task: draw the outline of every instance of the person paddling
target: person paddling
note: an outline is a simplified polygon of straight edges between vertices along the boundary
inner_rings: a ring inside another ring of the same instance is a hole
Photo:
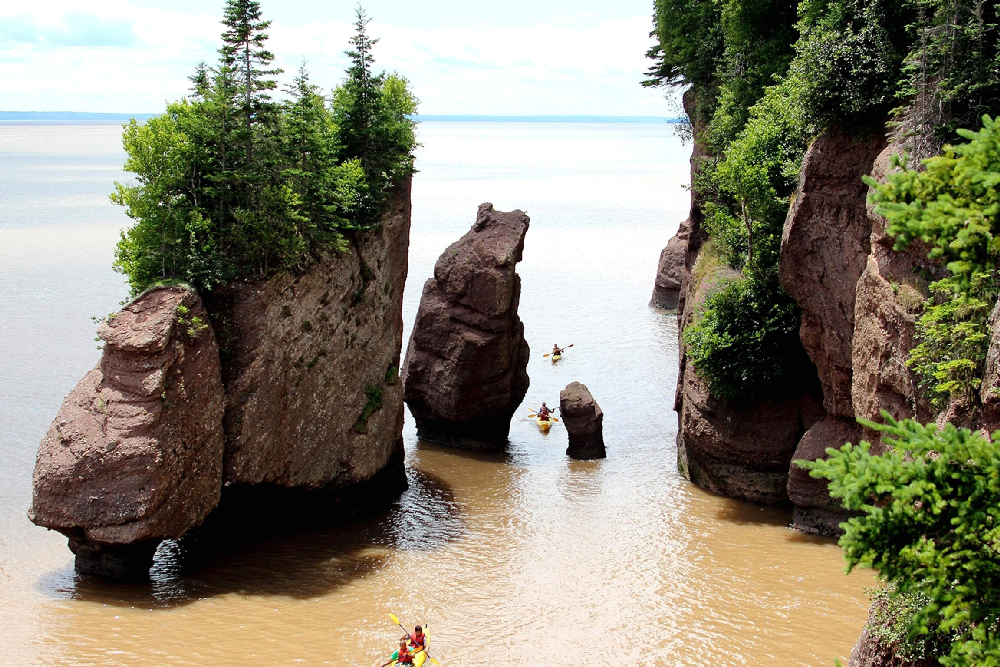
[[[557,344],[554,344],[552,353],[550,354],[554,357],[557,356],[561,356],[564,350],[564,348],[560,348]]]
[[[416,625],[413,633],[410,633],[409,638],[412,648],[417,649],[421,649],[426,648],[426,637],[420,625]]]
[[[538,419],[542,421],[550,421],[551,411],[547,406],[545,402],[542,402],[541,408],[538,409],[537,412]]]
[[[405,639],[400,641],[400,646],[396,658],[397,665],[413,665],[414,661],[413,653],[410,652]]]

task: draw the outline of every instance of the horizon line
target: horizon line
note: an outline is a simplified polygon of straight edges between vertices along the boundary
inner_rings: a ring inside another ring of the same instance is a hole
[[[675,124],[683,122],[682,118],[662,116],[563,114],[535,114],[513,115],[473,114],[418,114],[413,118],[418,122],[522,122],[605,123],[640,123],[649,124],[658,123]],[[0,111],[0,121],[97,121],[120,122],[132,119],[145,120],[161,114],[153,113],[133,113],[57,111]]]

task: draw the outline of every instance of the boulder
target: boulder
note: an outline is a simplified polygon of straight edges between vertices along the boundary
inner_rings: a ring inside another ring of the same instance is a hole
[[[700,487],[717,494],[764,504],[780,504],[788,501],[789,466],[801,437],[824,414],[818,398],[808,393],[780,400],[759,400],[744,406],[738,406],[713,398],[709,393],[707,384],[696,372],[692,364],[685,364],[682,381],[683,385],[678,434],[678,467],[685,476]]]
[[[851,397],[852,379],[852,343],[854,331],[856,285],[864,269],[869,250],[871,224],[866,207],[867,187],[860,178],[871,171],[872,165],[884,145],[883,138],[857,139],[831,132],[817,137],[806,153],[800,175],[800,185],[786,219],[781,243],[780,276],[781,285],[802,309],[801,341],[817,369],[823,389],[823,404],[828,414],[850,418],[854,415]]]
[[[40,445],[33,477],[33,502],[28,515],[34,523],[67,534],[80,571],[114,577],[124,577],[147,572],[156,546],[162,539],[178,537],[205,519],[218,503],[222,484],[224,391],[222,386],[219,353],[207,313],[197,294],[188,289],[172,287],[149,290],[103,324],[98,332],[105,345],[99,365],[86,375],[66,399]]]
[[[670,310],[677,309],[679,301],[679,296],[685,268],[685,258],[687,247],[686,235],[682,236],[682,232],[687,229],[683,227],[681,231],[669,240],[667,245],[661,252],[650,306]]]
[[[801,460],[812,461],[827,458],[826,448],[838,448],[848,442],[856,444],[861,440],[862,429],[855,421],[842,418],[827,416],[815,424],[803,435],[794,452],[787,485],[789,499],[794,504],[793,527],[805,533],[835,536],[841,535],[840,524],[852,515],[843,509],[840,502],[830,497],[827,490],[827,480],[812,478],[808,471],[793,462]]]
[[[578,382],[573,382],[560,392],[560,413],[567,431],[569,442],[566,454],[576,459],[597,459],[607,457],[603,437],[603,412],[586,386]]]
[[[526,371],[529,350],[517,312],[521,281],[514,268],[521,257],[530,219],[522,211],[496,212],[490,203],[480,205],[475,223],[469,232],[445,250],[435,265],[434,276],[425,283],[416,320],[408,346],[404,368],[404,398],[415,420],[419,437],[463,448],[493,450],[505,448],[512,415],[525,396],[530,382]]]

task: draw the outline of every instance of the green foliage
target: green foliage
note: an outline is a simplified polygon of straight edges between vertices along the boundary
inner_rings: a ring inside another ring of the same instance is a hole
[[[642,83],[646,86],[679,86],[692,84],[705,90],[710,87],[723,52],[720,3],[716,0],[654,0],[654,31],[659,43],[646,53],[654,62],[647,73],[648,78]]]
[[[934,631],[923,634],[913,634],[910,629],[914,619],[931,601],[927,596],[919,592],[901,594],[895,593],[890,587],[882,585],[873,593],[871,603],[871,616],[866,626],[869,636],[885,646],[891,646],[895,655],[904,661],[915,662],[946,654],[951,642],[950,636]]]
[[[382,214],[388,192],[412,170],[415,141],[412,116],[417,103],[401,76],[370,75],[372,41],[362,34],[355,37],[368,45],[364,61],[375,112],[346,120],[343,109],[353,90],[352,73],[330,101],[323,97],[303,66],[287,91],[290,99],[280,104],[271,99],[279,70],[268,68],[274,56],[266,48],[268,21],[261,20],[259,3],[248,0],[227,0],[220,60],[214,68],[199,63],[192,78],[192,94],[186,99],[168,104],[166,112],[142,124],[132,120],[123,131],[123,145],[128,155],[124,170],[134,173],[134,183],[117,183],[110,199],[124,208],[136,224],[124,233],[118,245],[114,267],[127,276],[134,294],[163,279],[180,279],[203,291],[233,280],[263,278],[279,270],[299,270],[320,253],[347,249],[343,231],[370,229]],[[367,152],[354,151],[361,142]]]
[[[921,596],[927,601],[913,617],[909,630],[916,636],[939,630],[953,638],[948,654],[940,663],[956,667],[1000,666],[1000,449],[976,432],[946,424],[943,429],[909,420],[898,422],[884,412],[885,424],[863,422],[866,427],[880,431],[891,449],[880,456],[871,455],[869,442],[827,450],[828,459],[811,462],[798,461],[814,477],[828,479],[831,496],[841,499],[845,508],[861,513],[847,522],[841,542],[850,570],[859,565],[876,569],[892,589],[890,596]]]
[[[880,184],[869,177],[864,181],[875,189],[869,200],[876,205],[875,211],[888,220],[887,231],[896,238],[895,249],[903,249],[918,238],[932,247],[930,257],[946,262],[947,268],[966,284],[974,271],[990,271],[1000,260],[1000,136],[1000,121],[984,115],[982,131],[961,130],[957,132],[969,142],[946,147],[943,154],[924,161],[924,171],[906,169],[905,158],[896,162],[904,170],[890,175],[886,184]]]
[[[380,410],[383,404],[383,391],[380,386],[372,384],[367,384],[364,391],[367,400],[358,418],[352,428],[356,433],[364,435],[368,433],[367,423],[370,417],[375,411]]]
[[[833,125],[847,129],[864,130],[873,129],[882,124],[897,95],[897,82],[908,42],[905,27],[908,21],[908,14],[900,0],[804,0],[799,7],[799,39],[796,45],[796,57],[789,74],[798,94],[798,102],[805,120],[819,129]]]
[[[351,39],[352,49],[347,52],[352,62],[345,81],[333,94],[333,121],[337,129],[337,139],[345,158],[358,161],[365,177],[366,188],[359,195],[352,211],[355,220],[362,227],[375,223],[381,214],[386,197],[394,184],[413,171],[412,152],[416,146],[411,117],[417,109],[417,100],[409,93],[407,80],[397,74],[375,74],[370,70],[373,63],[372,49],[379,40],[370,38],[367,33],[369,20],[360,6],[357,11],[355,36]]]
[[[684,339],[689,357],[702,376],[709,380],[711,394],[717,398],[730,401],[743,401],[792,393],[801,389],[805,380],[801,370],[810,367],[799,338],[800,310],[780,287],[776,274],[731,280],[707,297],[703,303],[697,321],[684,329]]]
[[[766,271],[777,266],[782,231],[790,196],[794,192],[801,161],[808,139],[789,99],[788,85],[770,87],[762,100],[750,109],[749,120],[727,148],[724,158],[702,170],[696,185],[702,194],[709,194],[705,207],[706,229],[719,243],[732,267],[738,269],[748,268],[752,271]]]
[[[916,372],[920,384],[929,394],[934,405],[942,409],[950,398],[959,399],[964,406],[975,406],[977,402],[990,341],[988,321],[1000,288],[995,273],[974,272],[964,287],[958,278],[951,276],[931,284],[930,289],[932,296],[917,324],[917,337],[920,342],[911,352],[907,364]]]
[[[900,110],[905,122],[916,133],[930,139],[939,146],[944,142],[956,140],[956,129],[975,125],[984,114],[996,115],[1000,109],[1000,4],[992,0],[908,0],[906,4],[913,19],[909,27],[912,35],[913,47],[906,59],[899,96],[904,105]]]

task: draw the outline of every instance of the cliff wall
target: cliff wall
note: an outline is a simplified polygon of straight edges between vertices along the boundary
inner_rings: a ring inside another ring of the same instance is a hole
[[[163,539],[179,538],[210,515],[226,494],[241,490],[295,491],[299,502],[322,504],[323,498],[302,496],[308,492],[331,492],[328,499],[377,478],[380,494],[389,498],[405,488],[402,445],[403,401],[398,367],[402,343],[402,297],[406,277],[410,219],[409,187],[406,183],[375,230],[353,236],[348,252],[323,256],[298,274],[281,273],[265,281],[231,284],[204,299],[186,286],[154,288],[143,294],[100,327],[105,346],[101,360],[67,398],[38,449],[31,521],[67,534],[81,571],[114,578],[146,576],[156,545]]]

